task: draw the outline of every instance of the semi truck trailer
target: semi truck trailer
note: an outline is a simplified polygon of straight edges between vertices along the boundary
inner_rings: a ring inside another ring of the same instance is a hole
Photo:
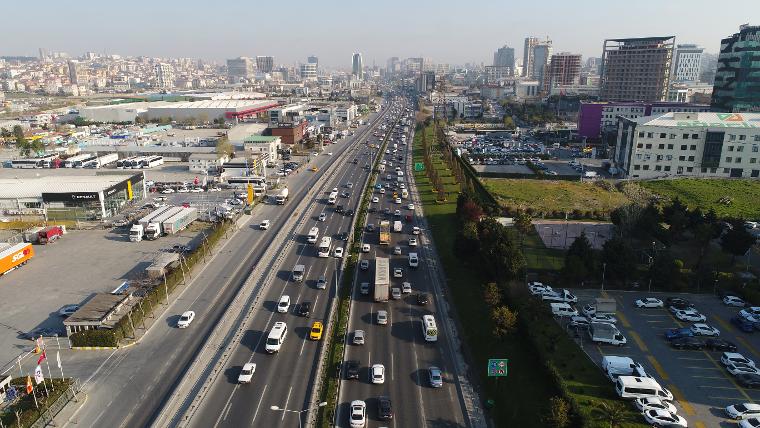
[[[34,251],[31,243],[21,243],[17,244],[0,244],[0,275],[3,275],[27,263],[34,255]]]

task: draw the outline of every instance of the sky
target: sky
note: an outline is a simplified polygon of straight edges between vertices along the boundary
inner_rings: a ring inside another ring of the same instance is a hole
[[[305,61],[308,54],[318,55],[322,66],[350,69],[352,52],[361,52],[365,65],[384,66],[388,57],[428,57],[437,63],[464,64],[468,62],[491,64],[494,50],[505,44],[515,48],[516,57],[522,57],[524,38],[530,35],[552,38],[555,52],[581,53],[583,57],[600,56],[604,38],[676,36],[676,43],[694,43],[704,47],[706,52],[718,53],[721,39],[734,33],[752,17],[758,20],[749,24],[760,25],[760,0],[732,0],[726,3],[701,0],[544,0],[540,2],[524,1],[441,0],[309,1],[262,1],[132,0],[128,2],[81,0],[72,3],[44,0],[33,4],[16,1],[3,5],[3,16],[21,19],[3,19],[3,34],[0,38],[0,55],[38,56],[39,47],[78,56],[88,51],[134,56],[202,58],[222,63],[227,57],[273,55],[276,63],[289,65]]]

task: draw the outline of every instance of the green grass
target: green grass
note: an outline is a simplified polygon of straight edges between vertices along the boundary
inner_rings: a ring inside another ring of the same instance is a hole
[[[494,399],[496,404],[489,414],[496,420],[496,426],[544,427],[540,417],[547,408],[548,399],[558,393],[553,386],[553,382],[535,356],[525,336],[517,334],[496,343],[488,329],[482,327],[490,324],[488,312],[483,310],[482,287],[489,280],[480,266],[467,264],[453,254],[454,232],[457,226],[455,214],[457,185],[443,162],[435,162],[435,166],[444,180],[446,189],[449,193],[445,203],[436,202],[437,194],[432,192],[432,186],[425,172],[415,172],[414,176],[422,201],[424,210],[447,280],[448,300],[457,312],[462,327],[460,334],[471,354],[471,368],[479,378],[481,386],[475,385],[483,400]],[[488,358],[508,358],[510,362],[509,376],[496,381],[485,376]],[[422,162],[422,152],[419,132],[415,137],[413,158],[415,162]]]
[[[615,190],[609,191],[591,182],[552,181],[547,180],[482,178],[481,182],[502,206],[507,207],[525,209],[531,208],[536,212],[551,213],[556,211],[560,213],[569,212],[576,210],[582,212],[591,211],[608,212],[629,202],[627,197],[622,193]]]
[[[523,251],[529,273],[530,272],[551,271],[556,272],[560,271],[564,265],[565,251],[558,249],[546,248],[537,233],[534,232],[525,237]]]
[[[683,202],[691,209],[698,207],[704,210],[714,209],[719,217],[739,217],[747,219],[760,219],[760,204],[757,203],[760,198],[760,181],[755,180],[703,179],[675,179],[638,182],[641,186],[669,200],[677,196]],[[718,201],[724,197],[728,197],[732,202],[727,205]]]

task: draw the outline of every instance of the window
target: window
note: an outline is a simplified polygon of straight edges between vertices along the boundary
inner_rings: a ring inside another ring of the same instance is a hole
[[[743,152],[744,150],[744,146],[740,145],[741,146],[737,146],[736,149],[737,152]]]
[[[658,149],[663,150],[665,148],[665,144],[659,144],[658,147]]]
[[[649,139],[653,138],[653,134],[654,133],[651,132],[647,133],[647,138],[651,138]]]
[[[740,141],[744,141],[746,139],[746,135],[739,135],[739,139]]]
[[[723,168],[723,172],[724,174],[728,174],[730,171],[730,169],[728,168]]]
[[[760,141],[760,134],[756,135],[755,135],[753,139],[755,141]]]
[[[692,171],[693,173],[693,167],[688,167],[686,168],[687,172],[691,173]]]
[[[668,161],[672,161],[673,157],[673,155],[666,155],[666,160]]]
[[[741,163],[742,159],[741,157],[737,157],[736,159],[735,157],[735,163]]]
[[[751,173],[751,177],[759,177],[760,175],[760,170],[752,170]]]
[[[692,134],[692,139],[699,139],[699,134]]]
[[[676,134],[669,134],[669,138],[671,139],[675,139],[676,138]]]
[[[671,166],[665,166],[664,169],[664,171],[669,172],[671,170]]]
[[[753,145],[752,148],[752,152],[758,152],[760,148],[758,145]]]
[[[634,165],[634,170],[640,170],[640,165],[636,164],[638,165]]]
[[[701,173],[707,173],[707,168],[701,168]]]
[[[655,171],[661,171],[662,168],[661,165],[656,165],[655,167]]]
[[[672,144],[667,144],[667,148],[668,150],[672,150],[674,147],[674,145]]]
[[[695,157],[693,156],[689,156],[688,159],[688,161],[693,162]]]
[[[636,156],[637,160],[641,160],[642,159],[642,155],[641,153],[637,153]]]
[[[659,162],[663,160],[663,155],[657,155],[656,157],[656,161]]]
[[[665,133],[660,133],[659,136],[659,138],[663,139],[667,137],[667,134]]]
[[[725,160],[725,162],[729,163],[732,162],[732,157],[726,157]]]
[[[683,139],[687,139],[689,138],[689,134],[685,133],[683,135]]]
[[[697,146],[695,145],[691,145],[690,148],[690,150],[697,150]]]
[[[678,166],[677,169],[676,173],[678,174],[682,174],[683,172],[683,168],[682,166]]]
[[[729,141],[735,141],[736,139],[736,135],[732,134],[729,134],[728,137],[729,137]]]
[[[643,131],[641,131],[638,133],[638,137],[640,138],[643,138],[645,134]]]
[[[681,161],[685,161],[686,159],[686,157],[684,156],[679,156],[679,159],[677,160]]]
[[[717,168],[711,168],[710,171],[710,173],[714,174],[717,173]]]
[[[750,162],[748,162],[752,164],[756,163],[757,158],[750,158]]]
[[[645,147],[646,149],[650,149],[652,148],[652,144],[646,144]]]
[[[643,166],[643,170],[648,170],[650,169],[650,165],[646,164],[644,165]]]
[[[734,146],[728,146],[728,150],[729,152],[733,152],[734,150]]]
[[[687,150],[687,145],[681,145],[680,151],[681,150]]]
[[[637,146],[637,148],[641,149],[642,147],[643,149],[643,145],[642,143],[638,143]]]

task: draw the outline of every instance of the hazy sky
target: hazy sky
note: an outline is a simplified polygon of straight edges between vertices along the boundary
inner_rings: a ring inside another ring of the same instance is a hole
[[[521,57],[524,38],[530,34],[553,39],[555,52],[569,51],[599,57],[604,38],[676,35],[676,43],[697,43],[710,52],[717,52],[722,38],[737,32],[739,26],[752,18],[760,20],[760,0],[732,0],[726,3],[701,0],[632,0],[454,1],[441,0],[307,1],[238,1],[156,0],[56,2],[45,0],[33,4],[14,0],[3,5],[3,16],[19,19],[4,19],[0,47],[0,55],[20,55],[37,56],[40,47],[77,56],[87,51],[162,57],[194,57],[220,61],[237,56],[274,55],[276,63],[305,62],[308,54],[316,54],[323,65],[350,68],[352,51],[362,52],[365,64],[383,66],[388,57],[426,56],[437,62],[459,64],[474,62],[490,64],[495,49],[505,44],[515,48],[516,56]]]

